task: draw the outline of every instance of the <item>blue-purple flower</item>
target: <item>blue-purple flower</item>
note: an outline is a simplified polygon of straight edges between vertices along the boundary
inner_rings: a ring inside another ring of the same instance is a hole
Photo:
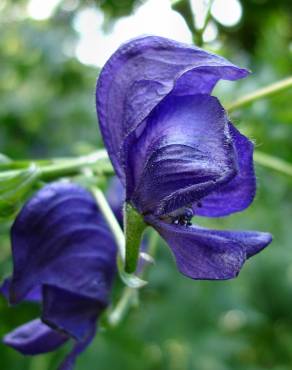
[[[70,339],[75,343],[71,351],[59,369],[68,370],[73,367],[76,357],[90,342],[95,334],[97,320],[108,304],[110,291],[116,270],[116,247],[112,236],[101,214],[91,193],[79,186],[68,182],[61,181],[45,186],[39,191],[26,203],[14,222],[11,232],[13,263],[14,268],[12,277],[7,279],[2,286],[1,290],[12,305],[26,300],[40,302],[42,306],[41,319],[36,319],[19,327],[4,337],[4,342],[24,354],[32,355],[51,351],[59,347]]]
[[[234,65],[225,59],[198,48],[155,36],[145,36],[133,40],[121,46],[106,63],[98,79],[96,94],[97,111],[102,136],[115,170],[126,190],[126,201],[144,217],[145,222],[154,227],[168,243],[175,257],[179,270],[184,274],[194,279],[229,279],[237,275],[246,259],[257,253],[271,242],[271,234],[252,231],[218,231],[191,225],[192,216],[220,217],[243,210],[250,205],[255,195],[256,185],[253,163],[253,144],[233,126],[218,99],[210,95],[219,79],[236,80],[247,76],[247,71]]]

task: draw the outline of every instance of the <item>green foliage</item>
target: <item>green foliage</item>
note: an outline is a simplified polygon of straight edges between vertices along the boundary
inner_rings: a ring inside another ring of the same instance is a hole
[[[149,268],[148,285],[141,290],[138,309],[134,309],[117,328],[105,330],[101,327],[95,341],[78,361],[77,370],[99,369],[160,370],[290,370],[292,361],[292,227],[292,178],[257,164],[258,190],[254,204],[246,211],[228,218],[209,220],[197,218],[199,224],[214,228],[253,229],[270,231],[274,236],[274,242],[266,250],[248,262],[237,279],[226,282],[201,282],[188,280],[178,273],[168,249],[160,241],[155,265]],[[27,195],[28,188],[35,187],[35,170],[26,170],[27,162],[18,161],[12,165],[9,159],[38,158],[88,153],[101,145],[96,123],[93,93],[98,70],[81,64],[70,52],[78,38],[72,26],[72,20],[78,11],[88,5],[101,7],[108,21],[129,13],[135,6],[139,6],[140,1],[79,1],[73,10],[65,11],[61,5],[69,0],[63,0],[53,16],[47,20],[39,22],[22,16],[28,0],[5,0],[0,23],[0,92],[1,96],[0,115],[1,130],[0,143],[0,170],[22,170],[20,175],[0,180],[0,207],[12,201],[21,202]],[[234,83],[220,82],[215,94],[227,102],[292,74],[291,0],[242,1],[243,17],[239,25],[228,28],[219,25],[218,39],[223,44],[219,52],[242,66],[250,68],[253,73],[248,79]],[[231,114],[232,120],[255,141],[256,147],[263,153],[292,163],[292,89],[267,99],[260,100]],[[0,343],[1,369],[18,370],[54,370],[68,346],[55,353],[31,358],[22,356]],[[0,296],[1,336],[21,324],[39,315],[39,307],[30,303],[11,308]],[[10,221],[0,223],[0,278],[11,272],[9,232]],[[119,298],[121,285],[118,281],[113,296],[115,304]],[[78,174],[77,181],[90,183]],[[13,191],[8,191],[8,182],[13,183]],[[90,167],[95,174],[98,169]],[[50,165],[50,161],[41,164]]]
[[[105,13],[109,20],[113,20],[114,18],[118,18],[129,14],[134,10],[135,6],[142,4],[142,0],[122,0],[124,1],[116,0],[97,0],[97,3],[104,12]]]
[[[7,220],[5,219],[10,218],[16,214],[20,207],[22,202],[29,193],[32,187],[38,178],[39,170],[37,166],[33,165],[25,170],[19,172],[17,171],[7,171],[4,176],[0,177],[0,221]]]

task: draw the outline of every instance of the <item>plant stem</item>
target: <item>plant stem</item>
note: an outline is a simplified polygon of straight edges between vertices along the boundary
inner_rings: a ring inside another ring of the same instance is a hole
[[[211,18],[212,18],[211,11],[214,0],[209,0],[208,7],[206,13],[206,14],[202,28],[196,30],[197,34],[197,38],[199,43],[198,46],[202,46],[204,42],[203,37],[203,35],[206,29]]]
[[[189,0],[175,0],[170,2],[172,2],[172,9],[179,13],[184,19],[188,27],[191,32],[193,37],[193,41],[196,45],[201,46],[202,44],[202,39],[196,28],[193,14],[192,10],[191,1]]]
[[[229,104],[226,109],[230,112],[242,107],[262,98],[264,98],[291,87],[292,87],[292,76],[279,81],[278,81],[267,86],[259,89],[255,91],[252,93],[246,95],[234,102]]]
[[[124,264],[125,258],[125,239],[124,234],[110,207],[103,193],[100,189],[96,188],[92,188],[92,191],[95,197],[99,207],[109,227],[112,232],[118,247],[119,253],[122,259],[122,260]]]
[[[124,268],[125,264],[126,253],[125,248],[125,238],[124,234],[109,205],[103,193],[100,189],[94,187],[91,190],[95,197],[97,203],[111,231],[112,232],[118,248],[117,262],[118,272],[121,279],[128,287],[135,289],[141,288],[147,284],[147,282],[141,279],[137,275],[127,273]]]
[[[137,290],[132,288],[126,287],[123,291],[121,298],[118,302],[114,309],[108,317],[108,322],[111,327],[115,327],[120,323],[122,318],[125,317],[126,314],[128,310],[136,300],[137,298],[137,294],[138,294]]]
[[[94,168],[98,174],[111,175],[114,173],[111,164],[110,164],[106,150],[103,149],[87,155],[76,158],[58,159],[47,162],[42,160],[40,161],[35,161],[27,162],[26,168],[24,165],[25,162],[21,161],[23,168],[19,169],[8,170],[0,172],[0,179],[5,178],[11,176],[16,176],[26,169],[32,164],[36,164],[39,169],[39,179],[45,181],[50,180],[64,176],[75,175],[79,173],[82,168],[89,167]]]
[[[254,156],[254,160],[259,164],[277,171],[281,172],[286,175],[292,176],[292,164],[281,159],[264,153],[259,151],[255,151]]]
[[[128,311],[137,300],[138,298],[138,294],[137,290],[129,287],[125,287],[123,291],[122,295],[120,299],[116,305],[112,310],[108,316],[108,322],[111,327],[116,327],[126,315]],[[148,251],[150,256],[153,257],[156,255],[157,244],[159,237],[158,233],[153,230],[151,233],[148,244]],[[142,270],[139,275],[141,279],[145,278],[145,275],[148,269],[148,264],[145,264]]]

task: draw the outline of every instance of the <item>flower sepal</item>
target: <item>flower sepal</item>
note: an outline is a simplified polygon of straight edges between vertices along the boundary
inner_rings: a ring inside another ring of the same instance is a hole
[[[118,256],[117,263],[119,276],[120,278],[127,287],[135,289],[139,289],[143,287],[148,284],[148,282],[131,273],[127,273],[124,268],[124,264],[123,261],[120,256]]]

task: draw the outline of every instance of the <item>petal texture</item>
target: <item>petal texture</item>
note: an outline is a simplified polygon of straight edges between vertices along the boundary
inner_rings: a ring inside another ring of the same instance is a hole
[[[37,193],[24,207],[16,219],[11,232],[13,254],[14,270],[10,288],[10,297],[11,303],[17,303],[21,300],[36,286],[46,284],[55,286],[73,293],[77,292],[81,295],[106,303],[109,287],[113,279],[115,268],[115,255],[116,251],[113,239],[99,211],[91,194],[79,186],[65,182],[58,182],[46,186]]]
[[[105,307],[105,305],[96,300],[79,295],[78,293],[74,294],[65,290],[47,285],[45,285],[43,289],[43,307],[42,320],[51,326],[63,331],[72,337],[80,341],[84,340],[90,332],[92,327],[94,327],[98,317]]]
[[[142,135],[129,145],[127,149],[127,196],[141,213],[165,214],[197,201],[235,176],[237,172],[237,164],[231,136],[229,132],[228,121],[224,109],[216,98],[208,95],[194,95],[174,96],[170,94],[150,115]]]
[[[50,327],[43,323],[39,319],[35,319],[17,328],[13,331],[8,334],[4,337],[3,342],[13,348],[25,355],[34,355],[49,352],[55,350],[63,344],[68,340],[67,336],[50,328]]]
[[[30,200],[26,203],[14,222],[11,233],[14,268],[13,277],[5,280],[1,288],[1,292],[4,296],[9,297],[11,303],[17,303],[23,300],[42,301],[42,321],[36,320],[20,327],[5,337],[5,342],[21,352],[27,354],[36,354],[53,350],[70,338],[75,339],[75,344],[59,369],[66,370],[72,369],[77,355],[84,350],[93,338],[96,328],[96,322],[100,314],[107,305],[109,294],[116,269],[116,247],[112,236],[96,205],[94,198],[90,193],[81,187],[68,182],[56,182],[44,187]]]
[[[123,206],[125,199],[125,190],[121,182],[118,177],[114,176],[111,180],[108,187],[107,194],[107,198],[110,205],[121,227],[122,227],[123,223]]]
[[[108,61],[101,72],[97,83],[96,96],[97,113],[103,138],[113,164],[118,175],[125,185],[125,175],[123,165],[123,154],[121,150],[124,138],[139,126],[162,99],[173,90],[178,95],[205,93],[210,93],[216,83],[220,79],[235,80],[244,77],[249,73],[245,70],[237,67],[225,59],[195,47],[157,36],[144,36],[130,41],[119,48]]]
[[[223,280],[233,278],[237,276],[246,259],[257,253],[269,244],[272,239],[270,234],[250,231],[223,231],[211,230],[195,226],[187,227],[168,224],[152,217],[148,221],[154,226],[169,245],[175,257],[178,268],[181,273],[193,279]]]
[[[92,327],[86,338],[83,339],[85,340],[75,342],[73,347],[69,354],[66,356],[64,360],[58,368],[58,370],[73,370],[76,360],[80,353],[82,353],[88,346],[92,341],[95,335],[96,331],[95,327]]]
[[[193,204],[194,213],[201,216],[214,217],[226,216],[232,213],[241,211],[248,207],[253,201],[256,191],[256,180],[253,163],[253,152],[254,146],[252,142],[238,131],[230,122],[229,124],[229,128],[233,142],[235,148],[238,166],[238,173],[231,181],[212,192],[201,200],[198,208],[198,203]]]
[[[36,302],[38,303],[41,302],[42,297],[41,286],[37,285],[30,291],[29,291],[25,297],[25,301]],[[11,282],[12,278],[10,276],[3,281],[1,286],[0,287],[0,292],[8,301],[9,299]]]

